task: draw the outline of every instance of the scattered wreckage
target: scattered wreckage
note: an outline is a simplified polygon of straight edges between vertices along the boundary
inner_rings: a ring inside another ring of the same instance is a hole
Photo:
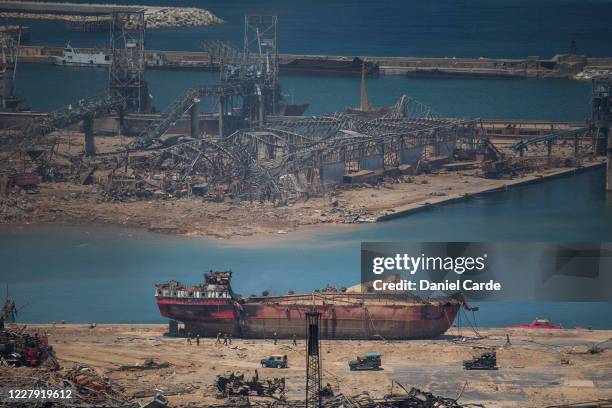
[[[93,368],[83,365],[77,365],[68,369],[30,369],[7,367],[0,367],[0,383],[6,388],[22,389],[72,390],[69,404],[61,401],[31,402],[28,406],[77,406],[121,407],[129,407],[138,408],[140,404],[133,404],[130,399],[117,384],[112,383],[109,379],[102,376]]]
[[[0,312],[0,366],[21,367],[38,367],[44,364],[49,367],[54,368],[58,367],[58,363],[53,349],[49,344],[47,335],[36,333],[32,334],[26,331],[26,326],[20,327],[8,327],[4,323],[14,323],[18,310],[15,301],[7,298]]]
[[[280,400],[285,398],[285,377],[269,379],[260,379],[256,369],[255,374],[251,379],[247,379],[244,373],[229,372],[224,375],[219,375],[216,380],[216,386],[222,397],[235,396],[250,396],[248,395],[273,397]]]
[[[357,359],[349,362],[349,367],[351,371],[360,370],[380,370],[382,362],[381,361],[381,354],[377,352],[370,352],[362,356],[357,357]]]
[[[479,408],[485,408],[480,404],[459,404],[456,399],[437,396],[431,393],[420,390],[416,388],[412,388],[403,394],[396,394],[388,395],[382,398],[373,398],[370,394],[366,392],[353,396],[349,396],[341,394],[323,397],[320,406],[322,408]],[[215,404],[214,407],[244,407],[289,408],[307,408],[305,401],[268,401],[243,400],[222,404]],[[397,384],[402,388],[401,384]]]
[[[472,359],[463,361],[463,365],[465,370],[497,370],[498,368],[496,362],[496,351],[487,351],[480,355],[472,358]]]
[[[26,332],[25,327],[22,328],[12,329],[5,327],[0,332],[0,366],[4,365],[12,367],[38,367],[44,364],[50,367],[57,367],[58,365],[52,346],[49,345],[47,336],[36,333],[32,334]]]

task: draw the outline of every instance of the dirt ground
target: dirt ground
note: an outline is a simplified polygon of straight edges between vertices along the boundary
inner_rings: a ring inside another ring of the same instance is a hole
[[[455,327],[440,339],[403,341],[322,341],[323,384],[330,383],[335,391],[353,396],[365,390],[378,397],[390,392],[393,379],[408,389],[412,386],[454,399],[461,393],[460,403],[481,403],[488,407],[537,407],[612,397],[612,351],[604,349],[598,354],[586,353],[591,344],[612,339],[612,331],[594,331],[583,329],[562,330],[486,329],[478,331],[483,338],[477,338],[475,332],[463,330],[461,338]],[[231,345],[215,344],[215,339],[201,339],[200,345],[188,344],[185,338],[165,338],[166,325],[97,325],[57,324],[53,325],[29,325],[28,330],[48,333],[61,365],[67,367],[77,364],[90,365],[125,389],[128,395],[144,391],[192,390],[168,398],[175,403],[221,403],[213,384],[217,375],[232,371],[239,371],[251,377],[257,368],[260,378],[286,377],[288,399],[303,399],[305,383],[305,342],[299,339],[295,348],[290,340],[280,340],[276,346],[271,340],[250,340],[234,339]],[[462,369],[462,361],[483,352],[488,347],[496,347],[499,369],[495,371],[466,371]],[[369,351],[382,352],[383,370],[354,372],[348,369],[348,361]],[[119,366],[140,364],[150,357],[171,364],[167,368],[131,371],[112,371]],[[273,354],[288,355],[289,369],[261,368],[259,360]],[[510,338],[511,345],[506,345],[506,333]]]
[[[573,170],[566,168],[553,168],[527,174],[510,180],[485,179],[474,170],[405,176],[375,186],[365,185],[336,188],[322,196],[303,199],[276,207],[270,202],[229,201],[219,202],[204,201],[196,197],[143,200],[132,199],[126,202],[109,202],[101,200],[97,185],[80,185],[72,182],[42,183],[38,191],[31,193],[23,191],[0,198],[0,224],[15,225],[40,224],[88,225],[107,224],[146,229],[154,232],[226,239],[271,234],[284,234],[309,226],[325,224],[332,225],[374,222],[379,219],[462,198],[487,191],[510,186]]]
[[[153,232],[225,239],[240,239],[246,237],[260,237],[267,234],[284,234],[310,226],[350,224],[373,222],[399,214],[403,214],[484,192],[539,180],[562,173],[572,173],[574,168],[554,167],[533,169],[509,179],[486,179],[479,168],[457,171],[439,169],[427,174],[387,177],[383,183],[376,185],[361,184],[332,186],[325,194],[290,200],[287,205],[277,206],[270,202],[252,202],[226,198],[224,202],[205,201],[200,197],[138,199],[134,198],[119,202],[110,202],[106,200],[99,184],[83,185],[77,182],[44,182],[34,192],[15,189],[5,197],[0,194],[0,224],[13,225],[42,224],[87,225],[108,224],[149,230]],[[70,157],[77,157],[83,153],[83,134],[65,130],[57,136],[58,143],[55,148],[54,162],[67,165]],[[96,137],[96,148],[99,155],[112,154],[122,151],[133,138],[117,136]],[[555,163],[561,163],[573,155],[573,146],[564,144],[555,149]],[[0,163],[17,168],[20,162],[19,157],[0,151]],[[544,146],[531,147],[525,157],[538,158],[547,157]],[[500,150],[510,154],[510,146],[515,139],[501,138],[494,141]],[[584,167],[603,162],[600,158],[581,163]],[[94,178],[104,178],[97,171]]]

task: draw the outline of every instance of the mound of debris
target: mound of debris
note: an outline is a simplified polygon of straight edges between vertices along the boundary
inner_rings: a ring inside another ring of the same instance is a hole
[[[70,403],[76,405],[88,405],[108,407],[139,407],[138,403],[134,405],[125,394],[123,389],[99,374],[93,368],[83,365],[78,365],[69,369],[51,370],[44,368],[37,368],[33,369],[22,367],[18,368],[10,367],[0,367],[0,384],[7,388],[18,389],[33,389],[64,390],[69,389],[73,391]],[[47,401],[44,406],[51,406],[52,401]],[[57,406],[62,406],[62,402],[57,402]],[[33,402],[31,406],[37,406]]]
[[[321,408],[475,408],[477,407],[484,408],[484,406],[479,404],[472,404],[462,405],[458,403],[456,399],[437,396],[431,393],[420,390],[416,388],[412,388],[402,395],[388,395],[383,398],[377,399],[371,397],[367,392],[351,397],[340,394],[322,399]],[[230,399],[226,402],[222,404],[215,404],[214,407],[237,407],[298,408],[306,408],[305,401],[284,401],[276,400],[268,402],[259,400],[250,399],[244,397],[241,399]]]
[[[155,358],[150,358],[145,360],[142,364],[130,365],[123,365],[108,371],[133,371],[150,370],[166,368],[170,367],[172,365],[168,362],[158,362]]]
[[[21,367],[38,367],[43,365],[51,369],[57,369],[59,366],[52,347],[48,343],[48,339],[46,335],[40,335],[37,333],[31,334],[25,331],[25,326],[17,329],[5,327],[0,330],[0,366]]]
[[[484,353],[469,360],[463,362],[464,369],[469,370],[497,370],[496,359],[496,351],[489,351]]]
[[[260,379],[256,369],[255,374],[250,380],[246,379],[245,374],[241,373],[229,372],[224,375],[217,376],[216,382],[216,386],[222,397],[239,396],[247,396],[251,395],[273,397],[280,399],[284,399],[285,389],[285,378]]]

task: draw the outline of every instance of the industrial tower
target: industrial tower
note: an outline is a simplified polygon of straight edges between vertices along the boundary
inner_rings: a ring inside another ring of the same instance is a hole
[[[612,77],[593,79],[592,94],[592,118],[593,146],[595,155],[607,155],[607,170],[606,189],[612,192],[612,134],[610,131],[610,125],[612,122]]]
[[[317,408],[321,407],[321,375],[320,352],[320,341],[319,326],[321,315],[319,311],[308,311],[306,314],[307,328],[306,385],[306,408]]]
[[[5,111],[12,111],[16,110],[17,106],[24,99],[15,96],[15,77],[17,61],[17,52],[21,31],[19,33],[17,41],[6,31],[0,34],[0,110]]]
[[[256,66],[261,77],[264,96],[264,101],[267,109],[260,110],[273,113],[274,115],[277,111],[279,94],[278,81],[279,64],[278,59],[278,17],[273,15],[245,15],[244,38],[244,61],[252,66]]]
[[[136,11],[114,11],[111,18],[110,33],[111,67],[109,71],[108,93],[109,97],[125,99],[125,112],[136,113],[147,113],[153,110],[147,84],[145,78],[145,31],[146,33],[144,10]]]

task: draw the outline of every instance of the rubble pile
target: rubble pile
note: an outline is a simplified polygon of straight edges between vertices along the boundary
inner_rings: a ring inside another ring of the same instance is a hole
[[[437,396],[431,393],[412,388],[411,390],[401,395],[389,395],[379,399],[373,398],[366,392],[355,396],[350,397],[343,394],[339,394],[328,398],[324,398],[321,404],[321,408],[469,408],[485,407],[479,404],[459,404],[456,399]],[[230,400],[225,403],[210,405],[216,407],[250,407],[283,408],[287,407],[298,408],[306,408],[304,401],[284,401],[280,400],[270,401],[265,401],[249,399]]]
[[[16,329],[2,328],[0,332],[0,366],[19,367],[38,367],[42,365],[52,369],[57,369],[59,366],[52,347],[48,343],[47,337],[43,335],[33,334],[26,332],[25,327]]]
[[[78,405],[83,404],[108,407],[138,407],[138,404],[132,404],[121,388],[111,382],[106,378],[97,373],[93,368],[82,365],[78,365],[69,369],[51,370],[43,368],[34,369],[6,367],[0,367],[0,382],[3,386],[18,389],[38,389],[61,390],[69,389],[73,390],[71,404]],[[44,403],[40,401],[40,406],[51,406],[51,400]],[[57,406],[65,405],[58,401]],[[36,406],[33,402],[31,406]]]
[[[142,364],[132,365],[123,365],[110,371],[130,371],[151,370],[156,369],[167,368],[172,365],[168,362],[159,362],[152,358],[150,358],[145,360]]]
[[[153,29],[177,27],[200,27],[212,25],[223,24],[224,21],[205,9],[189,7],[164,7],[134,6],[134,9],[141,7],[145,9],[145,20],[147,25],[147,29]],[[8,12],[1,12],[0,15],[5,18],[24,19],[47,20],[58,20],[70,22],[94,22],[105,21],[97,16],[87,16],[70,14],[68,9],[65,14],[48,13]]]
[[[73,385],[81,399],[92,404],[102,404],[111,401],[127,402],[127,398],[124,394],[122,389],[116,385],[111,383],[109,379],[98,374],[95,369],[84,365],[77,365],[61,373],[61,381],[67,381]]]
[[[469,370],[497,370],[496,359],[496,351],[489,351],[484,353],[469,360],[463,362],[464,369]]]
[[[224,375],[217,376],[216,382],[216,386],[222,397],[235,396],[247,396],[251,395],[273,397],[284,399],[285,389],[285,381],[284,377],[269,379],[260,379],[256,369],[255,374],[250,380],[245,378],[245,374],[241,373],[229,372]]]
[[[483,407],[478,404],[461,405],[455,399],[438,396],[428,392],[422,391],[416,388],[413,388],[405,394],[399,395],[388,395],[380,399],[374,399],[368,393],[364,393],[351,397],[341,394],[323,401],[322,407],[327,408],[434,408],[454,408]]]

